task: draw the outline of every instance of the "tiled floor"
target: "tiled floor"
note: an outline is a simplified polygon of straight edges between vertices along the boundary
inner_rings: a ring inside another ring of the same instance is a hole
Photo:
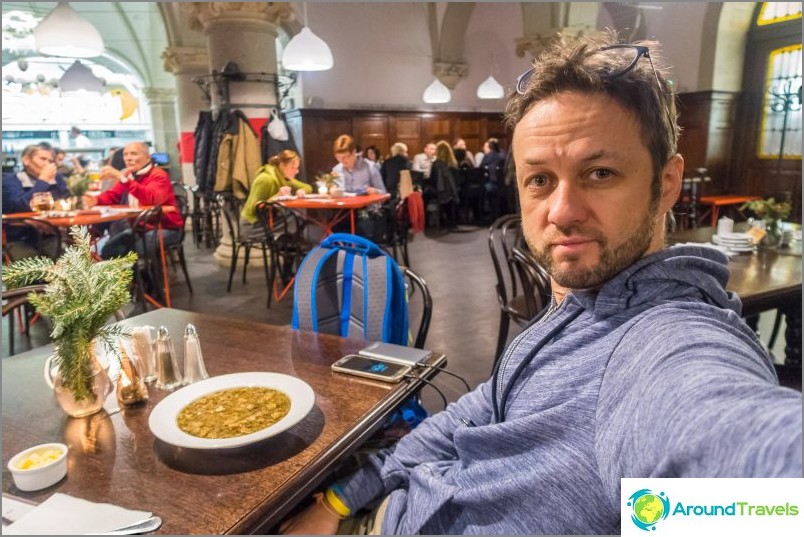
[[[487,229],[475,228],[459,233],[417,235],[410,245],[411,268],[425,279],[433,297],[433,315],[426,347],[447,354],[449,362],[448,369],[464,377],[472,388],[487,379],[491,369],[498,328],[499,316],[494,288],[495,278],[487,246]],[[249,268],[246,285],[241,284],[242,271],[238,271],[231,293],[226,292],[228,268],[217,266],[209,249],[196,249],[187,236],[186,251],[194,292],[190,296],[180,271],[171,274],[173,307],[223,316],[236,317],[274,324],[290,324],[292,309],[292,293],[266,309],[266,288],[262,268]],[[460,381],[442,374],[436,381],[450,401],[456,400],[464,391]],[[39,323],[33,327],[30,342],[19,336],[16,340],[17,352],[48,341],[45,328]],[[431,388],[425,387],[423,395],[425,406],[431,410],[438,410],[444,405]],[[769,334],[774,314],[764,314],[760,324],[760,333]],[[3,322],[3,357],[8,353],[8,326]],[[783,336],[774,348],[778,356],[783,356]],[[510,336],[518,332],[513,326]]]

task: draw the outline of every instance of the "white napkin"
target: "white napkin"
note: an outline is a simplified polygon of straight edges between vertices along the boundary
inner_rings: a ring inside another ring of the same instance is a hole
[[[92,502],[60,493],[56,493],[13,523],[3,528],[3,534],[28,535],[75,535],[110,531],[137,523],[153,516],[150,512],[129,510],[112,504]]]

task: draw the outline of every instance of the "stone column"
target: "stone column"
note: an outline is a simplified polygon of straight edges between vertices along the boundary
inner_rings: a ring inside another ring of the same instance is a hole
[[[277,74],[276,40],[278,25],[295,16],[289,2],[193,2],[181,4],[188,16],[191,28],[201,30],[206,37],[210,72],[214,70],[220,72],[229,61],[235,62],[242,73],[258,73]],[[241,81],[229,83],[229,104],[243,112],[258,132],[267,120],[270,105],[276,105],[275,84],[265,82]],[[231,261],[231,245],[227,229],[224,234],[219,247],[213,255],[221,266],[229,266]],[[253,255],[250,263],[256,266],[262,265],[261,255]],[[222,104],[215,99],[211,105],[213,110]]]
[[[596,2],[566,2],[532,3],[524,2],[522,4],[524,37],[516,39],[516,54],[521,58],[527,53],[534,57],[557,41],[564,39],[568,40],[585,35],[598,35],[602,33],[595,29],[598,11],[600,7]]]
[[[177,147],[178,137],[175,104],[176,91],[171,88],[146,87],[143,91],[149,105],[152,119],[154,138],[154,147],[156,151],[169,153],[171,164],[167,169],[173,181],[179,181],[181,177]]]
[[[198,47],[190,47],[170,46],[163,51],[162,56],[165,71],[175,74],[177,97],[176,102],[177,106],[179,134],[180,180],[185,184],[191,186],[196,184],[193,166],[194,142],[194,133],[199,111],[205,110],[209,108],[202,91],[192,80],[196,76],[209,74],[209,61],[206,49]]]

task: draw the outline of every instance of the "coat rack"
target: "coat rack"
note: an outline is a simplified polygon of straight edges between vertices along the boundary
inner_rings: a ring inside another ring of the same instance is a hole
[[[788,117],[790,112],[802,110],[802,87],[800,84],[797,91],[792,91],[793,83],[791,79],[782,87],[780,92],[770,90],[770,94],[773,99],[770,104],[770,108],[775,112],[779,113],[783,113],[783,122],[781,130],[781,136],[779,152],[777,163],[777,176],[781,175],[782,164],[784,157],[784,149],[787,131]]]
[[[192,81],[197,84],[203,93],[206,101],[211,103],[212,91],[216,91],[219,98],[222,110],[230,110],[236,108],[274,108],[285,109],[285,102],[297,80],[295,73],[289,75],[260,72],[243,72],[235,62],[228,61],[221,72],[213,70],[210,75],[202,75],[194,77]],[[230,96],[230,84],[239,82],[252,82],[273,84],[276,100],[276,105],[261,104],[231,103]]]

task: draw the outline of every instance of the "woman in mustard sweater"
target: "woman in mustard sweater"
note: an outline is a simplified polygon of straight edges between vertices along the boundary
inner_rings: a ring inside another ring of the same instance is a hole
[[[294,194],[298,197],[304,197],[305,193],[312,193],[312,186],[295,179],[300,167],[300,157],[294,150],[285,150],[270,158],[268,163],[260,168],[257,176],[252,186],[248,197],[240,213],[241,237],[261,241],[264,237],[263,227],[257,222],[256,206],[259,202],[267,200],[276,196],[284,196]]]

